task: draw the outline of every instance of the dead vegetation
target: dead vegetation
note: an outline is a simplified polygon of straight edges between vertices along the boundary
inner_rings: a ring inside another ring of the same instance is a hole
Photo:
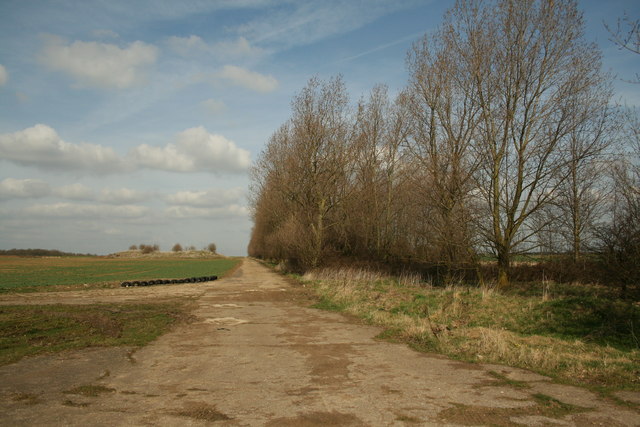
[[[618,299],[604,288],[586,286],[579,288],[552,283],[534,289],[523,287],[507,294],[490,287],[472,287],[460,285],[434,286],[415,275],[390,276],[366,270],[324,269],[308,273],[301,279],[313,285],[320,298],[317,308],[342,311],[357,316],[386,329],[381,337],[407,342],[419,350],[439,352],[452,357],[469,361],[499,363],[530,369],[573,383],[590,385],[607,389],[621,389],[640,390],[640,354],[635,329],[640,322],[640,307],[632,302]]]

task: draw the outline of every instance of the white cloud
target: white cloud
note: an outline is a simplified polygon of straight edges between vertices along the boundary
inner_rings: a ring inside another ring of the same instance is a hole
[[[144,217],[150,213],[150,208],[145,206],[127,205],[116,206],[101,204],[85,204],[63,203],[56,203],[54,204],[39,204],[30,206],[24,209],[24,213],[31,216],[55,218],[82,218],[86,219],[107,218],[121,218],[132,219]]]
[[[181,205],[197,207],[219,207],[239,202],[244,195],[244,190],[239,187],[231,189],[215,189],[204,191],[184,191],[169,195],[165,199],[169,204],[176,205]]]
[[[209,49],[208,45],[198,36],[192,35],[188,37],[184,37],[172,36],[167,39],[167,44],[170,49],[176,53],[183,56],[188,56],[192,54],[201,54],[205,52]]]
[[[0,86],[4,86],[8,80],[8,73],[3,65],[0,64]]]
[[[249,215],[249,211],[247,207],[235,204],[234,204],[222,207],[210,208],[187,206],[171,206],[165,209],[164,214],[171,218],[183,219],[192,218],[214,218],[218,219],[223,218],[229,219],[234,218],[244,218]]]
[[[73,184],[56,188],[53,190],[53,194],[59,197],[71,200],[94,200],[94,195],[92,190],[88,187],[82,184],[78,183]]]
[[[248,70],[244,68],[232,65],[225,65],[221,70],[213,75],[214,80],[218,80],[220,79],[228,81],[234,85],[248,89],[264,93],[274,91],[278,86],[278,81],[272,76],[268,76]]]
[[[167,40],[167,44],[170,49],[179,55],[187,57],[190,56],[211,55],[218,59],[256,58],[264,54],[264,50],[252,45],[245,37],[240,37],[235,40],[226,40],[211,44],[206,43],[201,37],[194,35],[187,37],[170,36]]]
[[[126,157],[119,156],[112,148],[88,143],[74,144],[63,141],[54,129],[44,124],[39,124],[24,130],[8,134],[0,134],[0,160],[5,160],[24,166],[33,166],[43,169],[63,171],[80,171],[90,174],[106,174],[132,171],[141,168],[178,172],[195,172],[234,173],[247,171],[251,161],[249,151],[240,148],[223,136],[209,133],[204,127],[190,128],[176,135],[175,142],[160,147],[143,144],[132,149]],[[72,195],[68,198],[86,199],[89,195],[85,188],[75,187],[55,190],[61,195],[67,192]],[[136,202],[141,195],[124,194],[121,189],[119,194],[110,193],[106,196],[120,201],[132,197]]]
[[[99,195],[98,200],[104,203],[119,205],[131,204],[147,200],[149,197],[147,194],[134,190],[126,188],[119,189],[103,189]]]
[[[116,88],[121,89],[144,83],[144,72],[145,68],[155,63],[158,55],[158,49],[154,46],[138,41],[134,42],[123,48],[113,44],[78,41],[68,44],[63,39],[50,35],[46,40],[45,46],[40,57],[41,62],[51,69],[67,73],[75,78],[80,87]]]
[[[154,169],[181,172],[189,172],[204,171],[217,173],[222,172],[243,172],[250,166],[250,155],[249,151],[239,148],[231,141],[220,135],[211,134],[203,127],[196,127],[184,131],[178,134],[176,143],[171,143],[163,147],[156,147],[145,144],[136,147],[130,154],[138,166]]]
[[[228,58],[253,57],[257,57],[264,54],[264,50],[255,46],[252,46],[247,39],[243,37],[239,37],[238,39],[218,42],[213,47],[213,52],[218,55]]]
[[[63,141],[52,127],[42,124],[38,124],[32,127],[12,133],[0,135],[0,159],[8,160],[18,164],[56,170],[85,170],[102,173],[122,171],[123,163],[113,149],[88,143],[74,144]]]
[[[41,180],[29,179],[22,179],[6,178],[0,182],[0,199],[23,198],[38,198],[47,196],[51,193],[51,189],[47,183]]]
[[[201,104],[204,108],[212,114],[218,114],[222,112],[226,109],[226,106],[224,102],[219,100],[212,99],[208,99],[204,101]]]
[[[398,0],[394,1],[382,0],[353,1],[333,0],[321,1],[294,1],[283,3],[270,13],[259,14],[252,20],[238,27],[236,31],[250,39],[282,50],[295,46],[307,45],[332,36],[353,31],[375,21],[385,15],[417,4],[416,0]],[[423,3],[426,0],[417,0]]]

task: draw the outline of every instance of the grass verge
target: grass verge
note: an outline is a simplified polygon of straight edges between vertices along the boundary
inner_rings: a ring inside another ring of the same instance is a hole
[[[142,346],[154,340],[177,322],[187,319],[187,305],[181,301],[173,303],[141,304],[52,305],[39,306],[25,305],[0,306],[0,365],[16,362],[26,356],[99,346]]]
[[[312,285],[319,296],[318,308],[345,312],[385,328],[381,337],[404,342],[421,351],[437,352],[460,360],[503,364],[533,370],[571,384],[586,385],[605,393],[618,390],[640,391],[640,353],[637,336],[640,325],[640,304],[617,299],[605,289],[592,286],[549,284],[530,284],[519,286],[506,293],[499,293],[491,289],[465,286],[433,287],[412,276],[388,277],[369,272],[346,270],[315,271],[300,279]]]

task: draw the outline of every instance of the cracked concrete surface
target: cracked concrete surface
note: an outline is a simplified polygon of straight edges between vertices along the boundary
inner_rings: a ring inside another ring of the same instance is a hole
[[[495,365],[466,364],[439,356],[415,352],[406,346],[374,339],[381,329],[363,325],[341,315],[309,308],[299,289],[253,260],[246,260],[233,276],[205,284],[164,286],[151,289],[126,289],[28,295],[29,303],[77,303],[77,298],[89,302],[112,302],[190,296],[197,298],[193,322],[181,325],[142,349],[118,348],[92,349],[26,359],[0,368],[0,425],[178,425],[183,426],[216,425],[251,426],[400,425],[640,425],[639,412],[607,402],[586,389],[553,383],[549,378],[519,369]],[[572,409],[561,413],[540,405],[536,392],[570,405]],[[529,386],[515,388],[497,379],[491,371]],[[0,304],[15,303],[16,296],[2,296]]]

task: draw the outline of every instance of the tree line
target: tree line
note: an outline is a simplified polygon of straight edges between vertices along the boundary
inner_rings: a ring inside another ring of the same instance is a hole
[[[353,106],[341,76],[324,81],[314,77],[291,101],[291,117],[272,135],[251,170],[251,202],[254,225],[248,251],[251,256],[287,261],[292,269],[306,270],[340,258],[370,260],[389,265],[432,265],[446,281],[471,271],[480,275],[477,265],[481,255],[490,254],[497,259],[497,285],[507,287],[514,256],[524,252],[565,252],[577,263],[596,252],[619,272],[637,277],[636,261],[640,260],[639,123],[634,111],[628,112],[613,103],[612,76],[602,70],[600,50],[584,38],[584,23],[575,1],[461,0],[446,13],[440,28],[415,43],[407,55],[408,83],[392,100],[386,85],[378,85]]]

